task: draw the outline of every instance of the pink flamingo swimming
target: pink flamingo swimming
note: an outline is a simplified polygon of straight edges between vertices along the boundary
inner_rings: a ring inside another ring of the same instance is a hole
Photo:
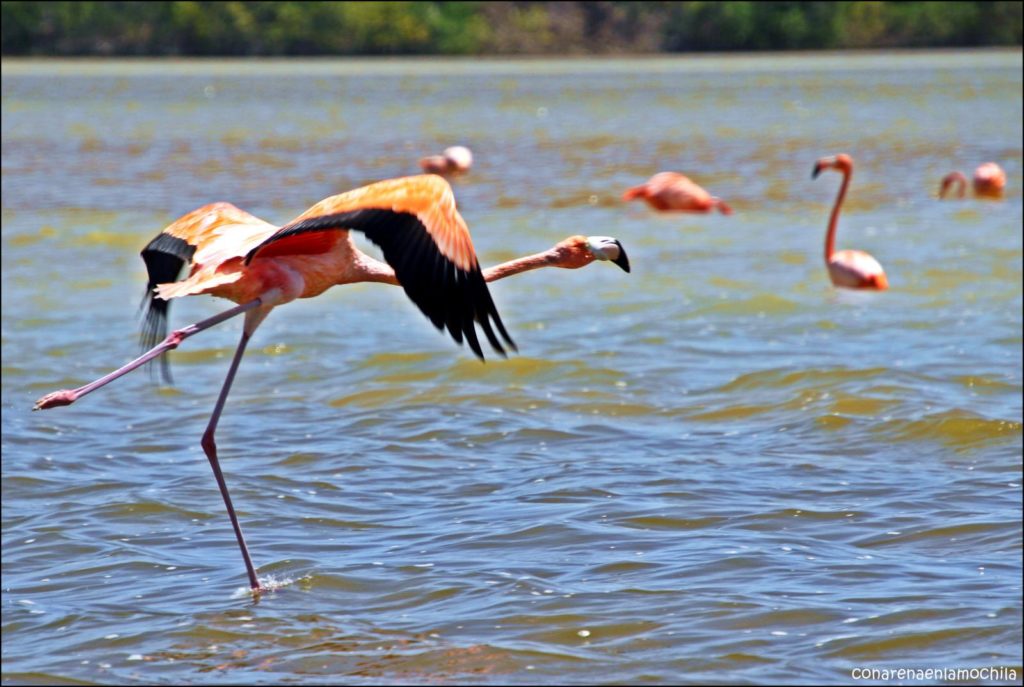
[[[626,201],[642,198],[655,210],[666,212],[674,211],[685,212],[706,213],[716,208],[723,214],[728,215],[733,212],[729,205],[720,199],[711,195],[704,189],[682,174],[674,172],[661,172],[653,176],[643,184],[627,189],[621,198]]]
[[[426,173],[448,176],[465,173],[469,170],[473,162],[472,152],[464,146],[454,146],[446,149],[442,155],[435,155],[422,158],[419,163],[422,170]]]
[[[973,189],[976,197],[989,198],[1002,198],[1006,183],[1006,173],[996,162],[987,162],[977,167],[973,176]],[[958,198],[964,198],[966,194],[967,178],[962,172],[955,171],[946,175],[942,180],[939,197],[944,198],[951,187],[955,184]]]
[[[883,290],[889,287],[887,278],[880,264],[868,253],[856,250],[834,251],[835,236],[840,209],[848,188],[853,167],[852,158],[844,153],[834,156],[822,158],[817,161],[812,172],[812,179],[817,177],[824,169],[835,169],[843,174],[843,180],[831,212],[825,243],[825,259],[832,283],[836,286],[850,288]]]

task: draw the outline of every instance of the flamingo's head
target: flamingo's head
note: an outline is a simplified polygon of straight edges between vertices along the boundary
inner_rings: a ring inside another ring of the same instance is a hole
[[[623,270],[628,273],[630,272],[630,266],[628,258],[624,249],[620,241],[612,237],[600,236],[588,236],[586,240],[587,247],[596,259],[610,261],[617,265]]]
[[[824,169],[836,169],[846,174],[851,173],[853,166],[853,162],[851,157],[846,154],[838,154],[838,155],[821,158],[816,162],[812,173],[812,179],[815,179]]]
[[[566,269],[577,269],[588,265],[596,260],[611,261],[628,273],[631,269],[624,249],[619,241],[611,237],[574,235],[561,241],[549,251],[548,264]]]
[[[433,155],[421,159],[419,162],[420,167],[425,173],[443,175],[450,173],[451,169],[449,160],[445,157],[441,155]]]

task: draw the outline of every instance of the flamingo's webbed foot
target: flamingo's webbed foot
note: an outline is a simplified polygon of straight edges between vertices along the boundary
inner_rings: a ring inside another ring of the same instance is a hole
[[[74,390],[64,389],[47,394],[36,401],[33,410],[39,410],[68,405],[72,404],[78,398],[78,394]]]

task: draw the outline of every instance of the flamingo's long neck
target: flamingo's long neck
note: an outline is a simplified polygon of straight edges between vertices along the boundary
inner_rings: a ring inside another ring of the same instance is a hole
[[[549,250],[544,252],[518,258],[483,270],[483,275],[486,282],[490,282],[531,270],[549,266],[557,266],[557,256],[554,250]],[[389,265],[356,250],[354,258],[358,277],[354,281],[385,283],[393,285],[400,285],[393,270]],[[350,278],[338,283],[349,283]]]
[[[519,258],[482,270],[485,281],[490,282],[527,271],[544,267],[556,265],[556,256],[552,250]]]
[[[832,210],[825,242],[825,259],[827,263],[831,261],[834,251],[835,237],[840,209],[845,197],[849,183],[851,174],[851,170],[842,168],[843,180],[837,195],[834,206]]]
[[[959,198],[964,198],[966,194],[967,180],[966,176],[962,173],[956,173],[958,174],[954,177],[954,181],[957,185],[957,193]]]

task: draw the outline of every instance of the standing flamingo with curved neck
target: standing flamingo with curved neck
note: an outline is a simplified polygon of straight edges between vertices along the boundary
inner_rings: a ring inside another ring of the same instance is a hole
[[[273,308],[300,298],[316,297],[332,286],[360,282],[398,284],[439,330],[447,329],[458,344],[464,340],[478,357],[484,359],[476,330],[478,326],[499,355],[516,348],[502,323],[485,283],[542,267],[580,268],[597,260],[611,261],[628,273],[630,264],[621,243],[612,237],[570,236],[547,251],[513,260],[483,271],[480,267],[465,223],[457,210],[450,185],[439,176],[424,175],[383,181],[321,201],[281,229],[227,203],[210,203],[180,218],[155,237],[142,252],[148,275],[143,343],[153,348],[123,367],[80,388],[50,393],[36,401],[34,411],[67,405],[173,349],[190,336],[244,313],[245,318],[241,337],[201,443],[213,471],[239,544],[253,593],[262,591],[218,461],[214,434],[242,356],[254,331]],[[237,306],[165,336],[170,298],[207,294],[234,300]],[[360,231],[381,248],[386,264],[360,251],[351,240],[350,231]],[[178,279],[187,265],[188,276]]]
[[[975,196],[981,198],[1002,198],[1006,183],[1006,173],[996,162],[987,162],[977,167],[973,173],[972,186]],[[967,178],[961,171],[954,171],[942,178],[939,195],[940,199],[945,198],[949,189],[955,184],[957,188],[957,198],[964,198],[966,194]]]
[[[825,260],[832,283],[836,286],[850,288],[883,290],[889,287],[887,278],[880,264],[868,253],[856,250],[834,251],[835,237],[840,209],[848,189],[853,167],[852,158],[845,154],[822,158],[817,161],[812,172],[812,179],[817,178],[821,171],[834,168],[843,174],[843,180],[832,209],[825,241]]]

